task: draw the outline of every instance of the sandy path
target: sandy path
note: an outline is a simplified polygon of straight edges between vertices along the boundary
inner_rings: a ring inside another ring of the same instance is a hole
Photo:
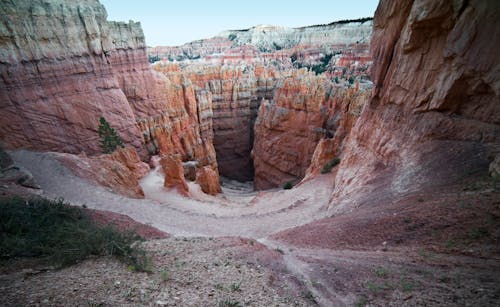
[[[238,236],[254,238],[261,238],[282,230],[307,223],[325,216],[328,199],[331,194],[331,185],[329,176],[319,176],[317,180],[307,182],[291,190],[283,190],[253,194],[243,191],[239,193],[233,191],[226,196],[222,195],[216,197],[204,196],[202,201],[183,197],[175,192],[164,191],[158,183],[159,177],[158,171],[153,171],[140,182],[148,199],[132,199],[112,193],[108,189],[95,185],[75,176],[65,167],[49,154],[19,150],[10,153],[17,164],[21,165],[30,171],[43,190],[45,197],[52,198],[61,197],[75,205],[85,205],[90,208],[111,211],[127,215],[139,222],[151,225],[161,230],[175,235],[188,236]]]

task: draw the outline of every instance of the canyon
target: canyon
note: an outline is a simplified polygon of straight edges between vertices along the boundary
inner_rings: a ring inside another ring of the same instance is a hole
[[[423,0],[381,1],[374,17],[292,29],[262,24],[249,29],[225,31],[214,37],[174,47],[147,47],[140,23],[107,21],[105,8],[97,1],[38,0],[1,3],[0,44],[0,144],[12,158],[0,172],[1,195],[34,194],[50,198],[63,197],[73,204],[121,214],[177,237],[214,237],[244,260],[254,253],[261,258],[250,260],[277,278],[286,277],[286,287],[302,293],[303,305],[338,306],[360,304],[386,305],[457,304],[494,305],[498,298],[498,247],[500,132],[500,65],[496,49],[500,42],[500,6],[494,1],[429,1]],[[110,154],[100,154],[98,127],[101,115],[114,127],[126,146]],[[19,176],[29,179],[30,184],[20,186]],[[194,250],[206,241],[193,239]],[[193,298],[175,294],[185,303]],[[194,304],[216,304],[202,299]],[[171,304],[183,304],[170,295]]]

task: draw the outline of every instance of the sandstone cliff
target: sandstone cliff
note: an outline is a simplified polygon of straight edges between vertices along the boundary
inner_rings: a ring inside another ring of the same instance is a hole
[[[335,208],[340,210],[344,207],[367,201],[362,195],[372,198],[398,195],[423,188],[453,182],[475,172],[487,172],[488,166],[500,149],[500,77],[498,73],[500,65],[497,48],[500,43],[500,10],[497,1],[381,1],[376,13],[372,43],[374,62],[372,77],[375,83],[374,96],[364,110],[352,131],[337,175],[334,196],[338,200],[350,200],[336,204]]]
[[[222,65],[205,63],[191,64],[182,68],[177,65],[166,62],[160,62],[153,65],[154,69],[162,73],[172,82],[172,86],[190,83],[189,89],[194,91],[193,105],[198,105],[200,117],[200,128],[204,135],[205,144],[213,145],[216,153],[218,169],[222,175],[241,181],[253,180],[253,164],[250,154],[254,143],[253,128],[258,108],[262,99],[267,99],[273,96],[276,82],[281,76],[290,73],[286,72],[278,74],[274,69],[265,67],[261,65]],[[186,97],[179,97],[173,100],[186,104]]]
[[[218,36],[230,39],[236,45],[252,45],[263,50],[274,50],[286,48],[291,48],[297,45],[306,45],[325,46],[341,44],[346,45],[360,43],[369,43],[372,30],[372,22],[371,17],[357,21],[336,22],[326,25],[320,25],[297,28],[290,28],[267,25],[261,25],[242,30],[231,30],[222,32]]]
[[[0,83],[1,116],[0,137],[8,147],[21,147],[42,150],[51,150],[77,153],[83,151],[94,153],[99,151],[97,131],[99,117],[104,115],[125,141],[141,151],[141,136],[137,126],[134,112],[122,90],[110,58],[135,58],[136,54],[133,48],[140,48],[142,33],[139,24],[107,23],[105,8],[96,1],[88,1],[81,3],[66,1],[1,1],[0,8],[2,15],[0,26],[0,69],[2,77]],[[116,33],[117,29],[124,30]]]
[[[144,160],[148,153],[173,154],[180,155],[182,160],[197,160],[213,169],[218,168],[212,143],[211,100],[209,93],[195,92],[188,80],[170,80],[150,69],[147,59],[144,36],[139,23],[107,22],[105,8],[96,0],[90,0],[78,3],[66,0],[38,1],[0,2],[0,8],[3,12],[0,24],[0,69],[2,77],[0,81],[0,114],[2,121],[0,128],[0,139],[10,148],[25,148],[73,153],[95,154],[100,152],[97,129],[99,117],[104,116],[116,130],[126,143],[135,147]]]
[[[340,153],[344,141],[368,97],[369,91],[361,91],[358,87],[349,89],[337,86],[327,80],[326,76],[316,76],[312,73],[298,71],[298,73],[281,81],[278,85],[273,99],[261,104],[255,127],[255,133],[254,146],[252,154],[254,160],[255,174],[254,185],[256,189],[265,189],[279,186],[289,181],[298,183],[306,174],[306,170],[311,167],[309,173],[317,173],[320,166]],[[327,154],[320,158],[316,158],[311,166],[311,160],[316,147],[321,139],[331,139]]]

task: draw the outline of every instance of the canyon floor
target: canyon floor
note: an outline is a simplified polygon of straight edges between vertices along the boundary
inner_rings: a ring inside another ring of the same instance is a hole
[[[76,177],[49,154],[19,151],[11,153],[14,160],[32,173],[47,198],[61,197],[74,205],[84,205],[110,220],[122,221],[145,228],[146,237],[154,238],[143,244],[152,255],[153,273],[133,273],[123,264],[111,258],[90,259],[75,266],[58,270],[20,261],[2,265],[0,280],[3,296],[1,305],[149,305],[290,306],[395,305],[466,305],[495,306],[500,298],[498,223],[500,212],[499,183],[479,174],[472,175],[456,185],[412,193],[388,203],[378,203],[334,216],[327,209],[333,186],[333,175],[321,175],[289,190],[252,191],[248,184],[223,180],[223,193],[215,197],[202,194],[194,183],[190,187],[194,198],[188,198],[162,188],[163,179],[156,169],[140,181],[147,199],[130,199]]]

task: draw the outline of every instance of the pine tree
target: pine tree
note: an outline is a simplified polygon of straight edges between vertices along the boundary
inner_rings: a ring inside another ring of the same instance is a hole
[[[124,147],[123,143],[121,139],[118,135],[114,128],[111,127],[104,117],[100,117],[100,124],[98,130],[100,141],[100,145],[102,149],[103,153],[111,153],[119,147]]]

